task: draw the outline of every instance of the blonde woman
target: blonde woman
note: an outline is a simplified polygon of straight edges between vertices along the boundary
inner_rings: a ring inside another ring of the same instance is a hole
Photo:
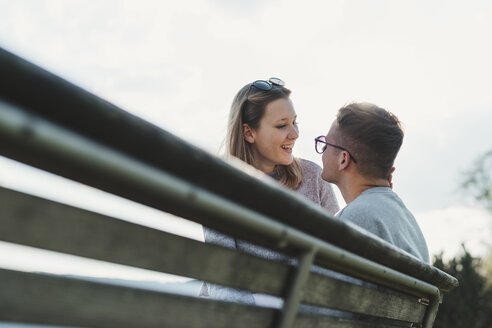
[[[330,214],[334,214],[340,209],[331,185],[321,179],[321,168],[316,164],[310,161],[294,157],[293,150],[299,135],[299,130],[297,122],[297,115],[290,97],[291,91],[284,87],[284,82],[276,77],[268,80],[258,80],[243,87],[234,98],[230,111],[226,145],[229,154],[238,158],[277,180],[283,185],[298,192],[310,200],[327,209]],[[205,241],[211,243],[237,249],[264,257],[285,261],[288,259],[280,254],[225,235],[211,229],[204,227]],[[214,298],[240,301],[252,304],[270,303],[257,295],[211,284],[204,283],[200,292],[200,296],[209,296]]]

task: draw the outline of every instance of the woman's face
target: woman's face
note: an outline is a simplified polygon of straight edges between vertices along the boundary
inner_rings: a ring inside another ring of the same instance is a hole
[[[292,103],[290,99],[278,99],[273,101],[266,106],[264,115],[260,121],[257,129],[251,129],[246,123],[243,127],[244,136],[247,142],[252,143],[252,150],[254,158],[254,164],[256,168],[266,173],[272,173],[276,165],[290,165],[293,160],[293,155],[292,150],[296,140],[299,136],[299,132],[296,120],[297,116]]]

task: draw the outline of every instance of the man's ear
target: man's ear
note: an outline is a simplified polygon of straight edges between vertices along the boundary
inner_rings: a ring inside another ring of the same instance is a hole
[[[341,151],[338,156],[338,167],[339,171],[341,171],[349,167],[350,164],[352,160],[349,154],[345,151]]]
[[[252,144],[255,143],[255,135],[254,131],[248,124],[244,123],[242,126],[243,130],[243,136],[244,138],[247,142]]]
[[[390,171],[390,175],[389,173],[388,180],[389,186],[392,190],[393,185],[392,180],[393,172],[395,171],[395,167],[391,167],[393,168]]]

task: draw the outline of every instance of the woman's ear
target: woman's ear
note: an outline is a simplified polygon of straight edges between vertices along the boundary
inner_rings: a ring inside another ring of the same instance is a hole
[[[248,124],[244,123],[242,127],[243,127],[243,134],[244,138],[247,142],[252,144],[255,143],[255,135],[254,131]]]

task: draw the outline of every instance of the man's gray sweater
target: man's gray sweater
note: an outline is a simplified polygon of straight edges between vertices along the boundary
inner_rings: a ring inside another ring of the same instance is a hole
[[[413,215],[407,208],[397,194],[387,187],[374,187],[364,191],[337,214],[338,218],[355,224],[398,247],[410,254],[427,263],[429,262],[429,255],[427,245],[425,239],[419,226]]]

